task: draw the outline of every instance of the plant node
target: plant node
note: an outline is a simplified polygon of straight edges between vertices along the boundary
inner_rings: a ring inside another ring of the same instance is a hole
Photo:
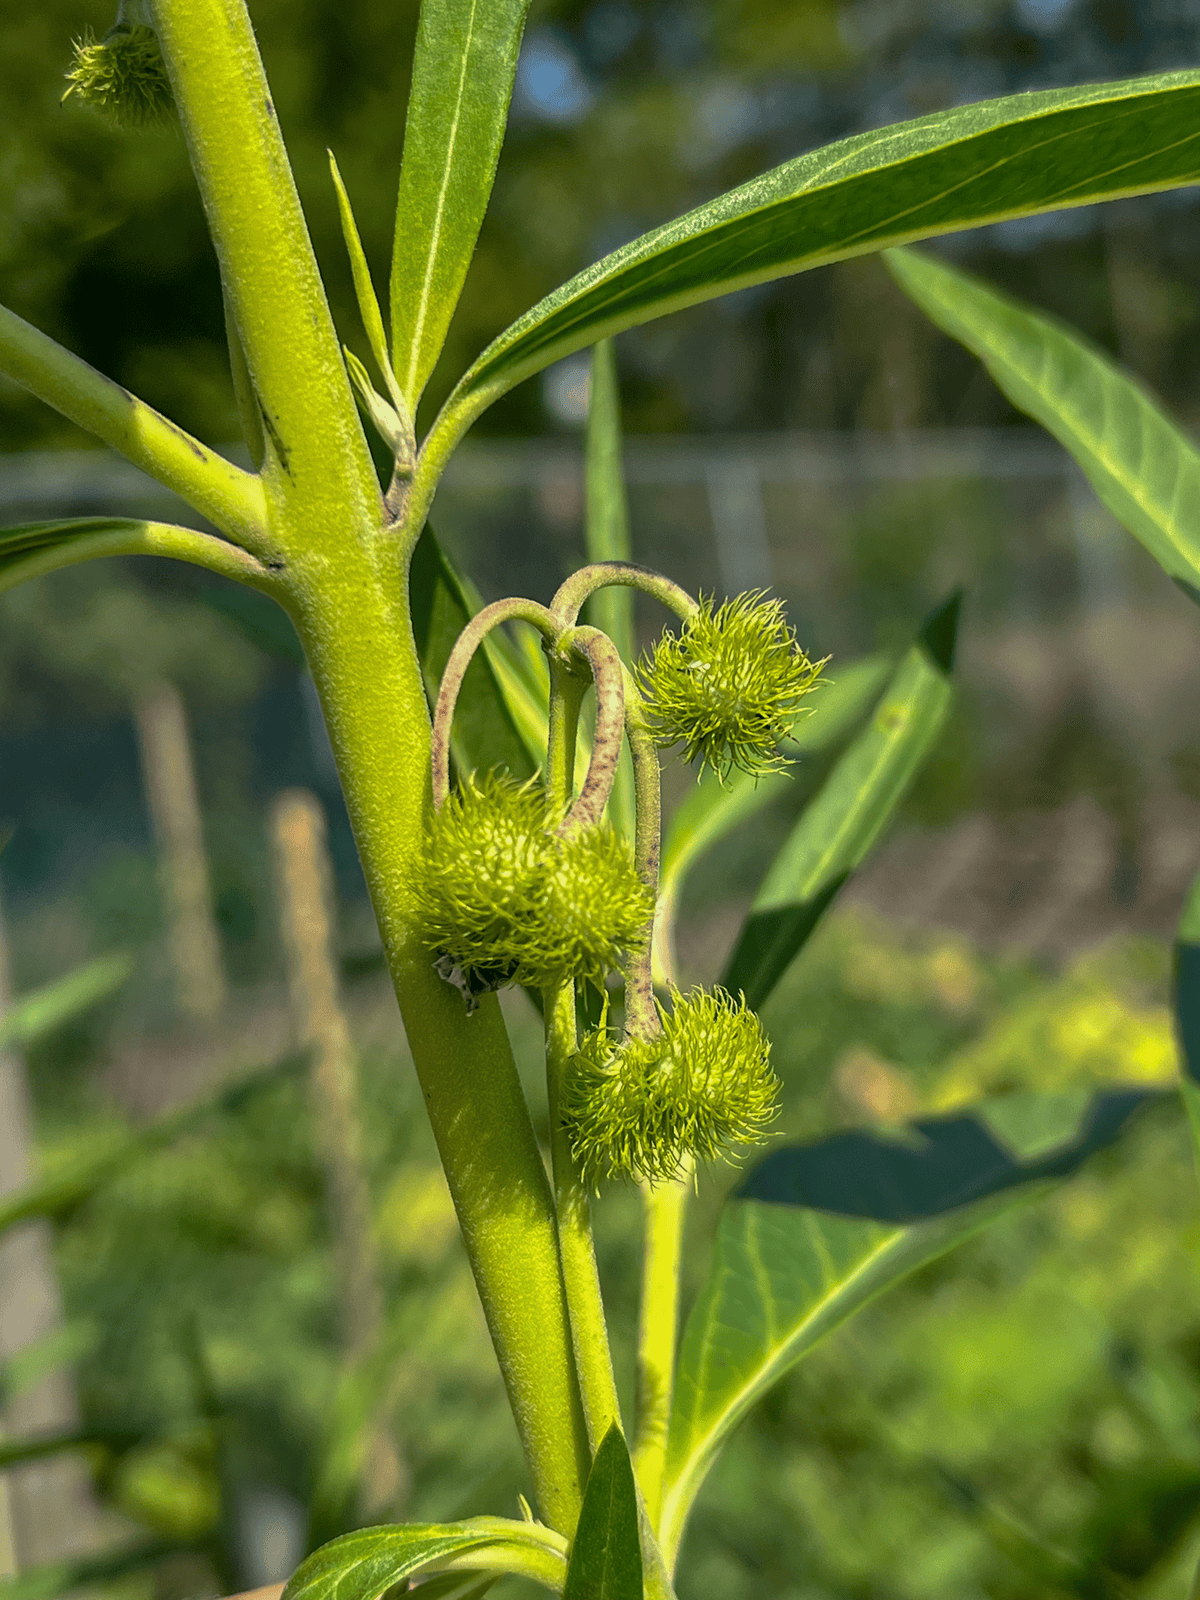
[[[700,759],[724,778],[733,766],[757,776],[785,765],[778,747],[797,714],[801,700],[816,684],[826,660],[813,663],[799,646],[778,599],[766,599],[761,591],[741,595],[715,608],[712,599],[704,600],[678,634],[666,633],[637,671],[655,741],[661,746],[684,744],[686,760]]]
[[[462,989],[471,1005],[476,994],[512,982],[542,988],[569,978],[599,984],[644,943],[654,900],[636,872],[628,844],[608,825],[580,827],[563,838],[548,827],[544,791],[532,781],[521,785],[505,774],[492,773],[480,780],[472,775],[440,808],[429,827],[420,895],[425,940],[438,954],[441,974]]]
[[[659,1007],[663,1032],[658,1036],[614,1039],[603,1025],[584,1039],[569,1068],[563,1094],[562,1123],[586,1185],[597,1189],[603,1180],[644,1178],[652,1183],[678,1178],[687,1157],[711,1161],[735,1145],[758,1143],[777,1112],[778,1082],[769,1065],[769,1044],[758,1018],[741,1000],[722,990],[696,990],[684,997],[672,989],[672,1011]]]

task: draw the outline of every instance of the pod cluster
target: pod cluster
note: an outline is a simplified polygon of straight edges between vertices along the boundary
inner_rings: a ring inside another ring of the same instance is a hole
[[[469,995],[512,982],[539,988],[571,978],[601,985],[607,973],[623,966],[630,955],[644,949],[654,906],[653,895],[638,876],[628,843],[608,825],[578,828],[562,838],[547,823],[544,793],[535,782],[521,784],[504,774],[492,773],[482,778],[470,777],[445,801],[430,826],[419,896],[426,942]]]

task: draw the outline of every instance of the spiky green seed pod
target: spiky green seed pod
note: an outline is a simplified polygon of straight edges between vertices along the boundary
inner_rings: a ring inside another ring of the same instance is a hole
[[[687,761],[699,759],[724,777],[733,766],[756,776],[784,765],[778,746],[789,730],[803,697],[815,686],[825,661],[813,663],[798,645],[794,631],[786,622],[781,602],[757,592],[740,595],[715,609],[710,598],[683,626],[679,635],[665,634],[637,671],[656,741],[663,746],[683,744]]]
[[[661,1010],[662,1037],[617,1041],[603,1027],[588,1034],[570,1065],[562,1097],[562,1123],[584,1182],[596,1189],[603,1180],[644,1178],[654,1183],[678,1177],[686,1157],[709,1162],[733,1146],[757,1143],[777,1113],[778,1082],[769,1065],[769,1043],[754,1012],[723,990],[696,990],[684,997],[673,991],[673,1010]]]
[[[643,948],[654,899],[637,874],[628,845],[608,826],[581,829],[562,839],[547,826],[543,790],[494,773],[482,779],[470,778],[446,800],[430,826],[419,894],[425,940],[468,994],[514,981],[540,988],[568,977],[602,983],[606,973],[622,965],[630,953]]]
[[[81,41],[75,41],[73,65],[67,74],[68,86],[62,101],[74,95],[101,114],[111,125],[123,129],[146,129],[166,122],[175,105],[156,34],[147,26],[120,21],[98,42],[89,30]]]

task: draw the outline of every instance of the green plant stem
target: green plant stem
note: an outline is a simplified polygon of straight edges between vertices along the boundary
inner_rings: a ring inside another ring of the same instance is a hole
[[[287,558],[338,555],[385,538],[382,498],[331,318],[244,0],[152,0],[152,14],[229,302],[262,418],[267,446],[262,475],[272,528]]]
[[[661,773],[657,748],[645,718],[642,698],[630,673],[625,670],[625,704],[626,730],[633,761],[635,800],[635,865],[642,880],[656,897],[661,849]],[[651,955],[654,933],[653,918],[647,932],[645,949],[631,961],[626,973],[625,1028],[644,1038],[654,1038],[661,1029],[654,998]]]
[[[678,1325],[680,1273],[684,1227],[693,1178],[690,1169],[677,1180],[653,1186],[641,1183],[644,1220],[644,1249],[637,1359],[637,1431],[633,1457],[635,1470],[652,1528],[657,1532],[661,1510],[663,1479],[672,1400]]]
[[[554,1203],[496,1000],[488,996],[469,1017],[457,992],[437,977],[417,924],[413,891],[429,797],[428,759],[430,726],[405,600],[361,569],[318,574],[292,607],[320,695],[417,1072],[521,1439],[529,1462],[540,1512],[546,1523],[569,1537],[577,1518],[588,1461],[559,1256]]]
[[[589,1195],[581,1181],[562,1128],[559,1110],[565,1070],[578,1045],[574,982],[568,979],[543,990],[547,1084],[553,1177],[562,1263],[576,1365],[590,1446],[593,1453],[613,1423],[622,1426],[594,1248]],[[552,820],[568,811],[572,794],[578,714],[588,684],[561,658],[552,655],[546,778],[548,813]]]
[[[277,553],[267,531],[262,487],[256,477],[228,461],[5,307],[0,306],[0,371],[113,449],[185,500],[238,545],[267,560]]]
[[[582,656],[590,668],[596,696],[596,717],[588,766],[579,794],[570,805],[560,830],[564,834],[575,828],[599,826],[612,791],[623,746],[625,721],[624,710],[623,665],[616,647],[600,630],[580,626],[559,638],[560,651],[570,650]]]

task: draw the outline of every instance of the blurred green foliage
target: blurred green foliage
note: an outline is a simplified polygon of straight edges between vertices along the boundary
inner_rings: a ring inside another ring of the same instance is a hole
[[[897,1289],[814,1352],[744,1426],[704,1492],[684,1552],[680,1593],[735,1600],[768,1594],[798,1600],[1016,1600],[1175,1594],[1200,1542],[1200,1313],[1192,1264],[1200,1232],[1187,1132],[1174,1108],[1156,1113],[1082,1176]],[[331,1263],[303,1088],[290,1082],[120,1178],[60,1230],[59,1259],[88,1426],[110,1441],[96,1459],[105,1497],[146,1528],[202,1542],[215,1582],[246,1575],[228,1563],[230,1517],[264,1485],[306,1507],[312,1542],[352,1524],[363,1388],[340,1369]],[[786,1097],[782,1135],[807,1138],[848,1122],[889,1121],[999,1091],[1121,1081],[1170,1082],[1176,1065],[1166,1004],[1167,951],[1152,940],[1121,939],[1054,974],[1015,959],[984,958],[958,937],[897,929],[858,909],[834,914],[772,999],[766,1016]],[[510,1510],[522,1481],[519,1455],[408,1061],[373,1049],[363,1061],[364,1122],[390,1306],[388,1412],[414,1477],[406,1515],[442,1520],[488,1504]],[[602,1267],[614,1326],[633,1321],[635,1200],[618,1187],[598,1207]],[[702,1273],[727,1170],[702,1176],[686,1266],[691,1291]],[[47,1123],[47,1160],[114,1134],[112,1113]],[[536,1066],[538,1023],[519,995],[511,1006],[519,1052]],[[163,1600],[195,1589],[202,1566],[163,1566],[154,1593]],[[620,1381],[631,1379],[631,1350],[616,1349]]]

